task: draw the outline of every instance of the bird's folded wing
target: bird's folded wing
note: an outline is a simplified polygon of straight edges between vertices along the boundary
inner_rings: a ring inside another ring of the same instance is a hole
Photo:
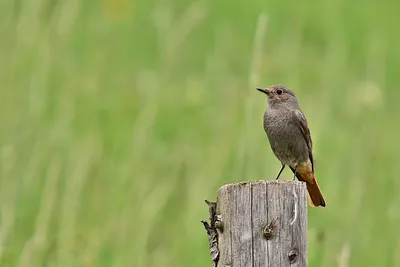
[[[293,111],[293,122],[300,130],[302,134],[307,145],[309,157],[312,165],[312,170],[314,173],[314,168],[312,150],[312,141],[307,121],[304,115],[301,110],[297,109]]]

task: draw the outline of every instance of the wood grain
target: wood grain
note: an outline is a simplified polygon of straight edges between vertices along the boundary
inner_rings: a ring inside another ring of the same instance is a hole
[[[302,267],[307,266],[307,202],[306,187],[303,182],[293,181],[252,181],[225,185],[219,189],[217,200],[217,212],[223,226],[218,232],[219,239],[218,243],[220,254],[218,267],[274,267],[297,266]]]

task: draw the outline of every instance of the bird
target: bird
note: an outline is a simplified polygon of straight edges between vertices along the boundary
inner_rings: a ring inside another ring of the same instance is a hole
[[[290,89],[283,85],[272,85],[267,88],[255,88],[268,96],[268,104],[264,114],[263,125],[272,150],[274,154],[281,162],[282,166],[276,178],[277,181],[287,164],[294,173],[294,180],[297,176],[297,180],[305,182],[309,197],[310,205],[314,207],[320,206],[325,207],[326,203],[322,193],[317,182],[314,171],[314,162],[312,148],[312,141],[308,123],[301,109],[298,101],[294,93]]]

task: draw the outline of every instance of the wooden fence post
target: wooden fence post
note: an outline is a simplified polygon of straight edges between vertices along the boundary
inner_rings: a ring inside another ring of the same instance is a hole
[[[209,206],[210,216],[210,225],[206,221],[202,221],[207,231],[210,243],[210,252],[214,267],[279,267],[294,266],[303,267],[307,266],[307,196],[305,183],[297,181],[277,181],[253,181],[224,185],[218,191],[217,202],[206,201]]]

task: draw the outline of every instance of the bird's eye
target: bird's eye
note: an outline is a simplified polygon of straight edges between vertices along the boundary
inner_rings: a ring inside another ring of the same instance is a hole
[[[278,95],[280,95],[284,92],[280,89],[279,89],[276,91]]]

